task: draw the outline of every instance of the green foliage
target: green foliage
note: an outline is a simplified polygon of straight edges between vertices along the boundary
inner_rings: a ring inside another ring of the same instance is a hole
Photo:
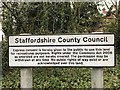
[[[8,58],[9,54],[8,49],[8,45],[7,41],[3,41],[2,44],[2,63],[3,75],[8,71],[9,71],[9,70],[8,61],[9,63]]]
[[[20,88],[20,76],[18,72],[20,70],[16,69],[15,69],[13,70],[10,72],[9,72],[5,74],[7,75],[3,76],[2,83],[2,88],[7,89],[12,89],[13,87],[13,89],[17,88],[15,89]]]
[[[18,34],[23,33],[40,34],[48,34],[73,33],[77,33],[90,32],[95,31],[96,28],[101,21],[99,12],[97,11],[97,7],[95,3],[74,3],[74,8],[72,9],[71,10],[70,3],[18,3],[4,3],[3,16],[3,21],[4,19],[3,26],[3,30],[6,36]],[[93,27],[94,25],[94,29]]]
[[[116,64],[115,68],[105,68],[104,71],[105,72],[104,75],[104,85],[105,83],[104,87],[107,88],[115,88],[119,89],[120,87],[120,79],[119,81],[120,77],[120,55],[118,54],[117,53],[116,58],[117,60],[115,61],[117,61]],[[108,84],[108,82],[109,82],[109,83]]]
[[[94,3],[89,3],[91,2],[87,3],[83,3],[81,6],[80,11],[80,17],[81,23],[79,23],[83,26],[91,27],[98,26],[100,24],[101,20],[101,18],[99,17],[101,17],[97,9],[97,5]],[[95,29],[94,28],[94,30],[95,30]]]
[[[86,69],[74,68],[40,68],[36,69],[35,67],[34,72],[35,73],[37,73],[37,75],[32,76],[34,77],[34,81],[33,86],[36,88],[89,88],[90,86],[90,70]]]

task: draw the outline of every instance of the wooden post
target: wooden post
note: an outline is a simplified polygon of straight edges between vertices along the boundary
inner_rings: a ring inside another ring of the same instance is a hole
[[[32,68],[22,68],[20,72],[21,72],[21,90],[32,90]],[[27,33],[23,34],[19,34],[22,35],[31,35],[29,34],[25,34]]]

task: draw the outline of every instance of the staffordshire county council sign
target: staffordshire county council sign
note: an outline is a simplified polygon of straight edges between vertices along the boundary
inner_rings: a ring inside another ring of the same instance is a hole
[[[80,35],[38,35],[40,36],[31,35],[13,36],[9,36],[9,66],[14,67],[111,67],[115,66],[115,59],[114,38],[114,34],[106,34],[102,33],[104,34],[98,34]]]

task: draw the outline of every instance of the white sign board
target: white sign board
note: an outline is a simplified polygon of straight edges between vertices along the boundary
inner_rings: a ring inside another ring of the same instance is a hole
[[[9,39],[9,66],[16,67],[58,67],[111,67],[115,65],[115,61],[114,38],[114,34],[92,34],[90,35],[51,35],[33,36],[10,36]]]

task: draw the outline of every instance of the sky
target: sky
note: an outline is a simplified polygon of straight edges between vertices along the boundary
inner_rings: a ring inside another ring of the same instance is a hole
[[[0,41],[2,41],[2,35],[4,35],[3,31],[2,33],[2,27],[0,22]]]
[[[111,5],[113,5],[113,3],[115,4],[115,0],[101,0],[101,2],[98,3],[100,5],[97,7],[98,10],[101,14],[106,15],[106,12],[108,12],[109,9],[107,8],[107,6],[105,5],[105,1],[109,8],[111,7]],[[115,10],[114,7],[113,10]],[[113,1],[111,2],[111,1]],[[112,3],[112,2],[114,2]],[[103,11],[103,10],[105,10]],[[118,2],[118,1],[117,2]]]

